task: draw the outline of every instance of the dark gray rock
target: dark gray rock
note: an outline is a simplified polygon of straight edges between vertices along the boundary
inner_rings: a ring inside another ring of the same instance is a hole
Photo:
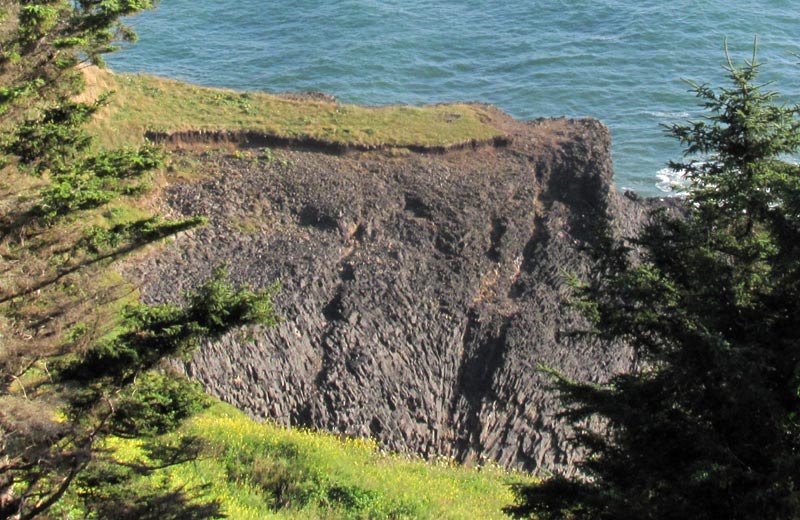
[[[202,161],[210,180],[173,186],[165,192],[165,205],[173,215],[208,215],[211,225],[180,237],[163,251],[130,267],[148,302],[172,300],[207,277],[214,266],[227,261],[234,281],[258,287],[282,283],[275,302],[282,321],[275,329],[239,331],[203,348],[184,369],[212,393],[257,417],[353,435],[374,437],[390,448],[478,463],[484,457],[517,469],[570,469],[577,455],[564,443],[570,427],[557,417],[562,408],[539,365],[550,366],[576,378],[600,381],[631,366],[631,353],[624,348],[574,339],[564,333],[581,325],[581,318],[563,304],[568,296],[565,273],[589,274],[588,262],[582,250],[610,225],[617,233],[631,233],[642,220],[642,201],[617,195],[613,187],[608,130],[597,121],[559,119],[527,124],[505,121],[510,145],[459,150],[437,155],[375,151],[341,154],[277,149],[271,162],[213,155]]]

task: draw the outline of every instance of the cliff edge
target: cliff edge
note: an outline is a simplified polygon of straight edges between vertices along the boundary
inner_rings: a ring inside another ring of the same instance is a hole
[[[590,266],[583,250],[606,226],[629,234],[643,218],[640,204],[617,194],[613,186],[609,131],[598,121],[555,119],[524,123],[496,115],[509,139],[492,145],[428,153],[407,150],[335,151],[289,147],[263,152],[202,155],[197,167],[208,175],[204,181],[174,184],[164,192],[163,205],[171,215],[207,215],[210,225],[179,237],[162,252],[131,265],[130,274],[141,283],[144,300],[152,302],[179,299],[180,291],[199,284],[218,263],[228,262],[233,281],[258,287],[281,282],[275,304],[284,321],[276,328],[231,335],[202,349],[184,369],[213,394],[256,417],[268,417],[283,423],[375,438],[390,448],[473,463],[488,458],[508,467],[539,469],[571,468],[576,456],[564,443],[570,429],[558,415],[562,408],[539,365],[547,365],[576,378],[598,380],[630,367],[632,356],[625,348],[576,339],[565,334],[580,324],[580,317],[563,304],[568,296],[565,273],[587,274]]]

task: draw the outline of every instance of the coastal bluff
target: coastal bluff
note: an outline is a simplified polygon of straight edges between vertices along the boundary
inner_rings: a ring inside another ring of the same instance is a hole
[[[613,186],[609,131],[596,120],[545,119],[522,123],[499,113],[494,116],[508,138],[492,143],[428,152],[403,149],[333,150],[297,143],[263,150],[238,141],[236,151],[195,153],[197,143],[187,142],[183,152],[201,174],[200,180],[173,183],[164,190],[161,203],[169,216],[204,215],[209,225],[181,235],[159,251],[129,263],[125,273],[140,285],[144,302],[180,301],[181,293],[201,283],[218,264],[227,263],[234,283],[260,287],[281,284],[274,303],[282,321],[276,328],[239,331],[203,348],[181,368],[212,394],[258,418],[375,439],[390,449],[472,463],[491,460],[509,468],[570,470],[578,455],[565,445],[571,428],[559,415],[563,408],[541,366],[552,367],[573,378],[603,381],[610,373],[628,370],[633,362],[631,351],[568,334],[585,323],[568,305],[567,274],[592,275],[586,249],[604,233],[631,234],[642,222],[646,202],[619,194]]]

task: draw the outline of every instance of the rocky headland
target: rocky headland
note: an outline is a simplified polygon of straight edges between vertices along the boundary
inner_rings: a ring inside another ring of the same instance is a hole
[[[605,230],[630,235],[643,219],[644,203],[614,190],[609,131],[595,120],[546,119],[523,124],[499,113],[493,116],[508,137],[451,149],[349,149],[302,142],[264,143],[252,138],[216,136],[209,140],[243,147],[234,153],[176,152],[191,156],[203,180],[171,184],[163,193],[164,212],[172,216],[205,215],[210,225],[180,236],[158,253],[129,265],[129,274],[140,284],[145,302],[173,301],[206,278],[215,266],[227,262],[234,282],[259,287],[281,283],[274,303],[283,321],[275,328],[243,331],[203,347],[183,369],[211,393],[253,415],[287,424],[375,438],[388,448],[476,463],[484,459],[527,470],[570,469],[577,455],[565,443],[570,427],[558,415],[563,409],[540,366],[549,366],[577,379],[601,381],[611,373],[629,369],[633,359],[629,350],[568,335],[582,324],[580,316],[568,306],[567,274],[591,275],[586,251]],[[187,135],[164,139],[177,148],[210,138]],[[264,151],[263,144],[281,145]]]

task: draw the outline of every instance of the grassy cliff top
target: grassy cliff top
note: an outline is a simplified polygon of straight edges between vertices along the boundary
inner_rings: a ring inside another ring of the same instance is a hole
[[[84,70],[87,81],[89,99],[109,90],[116,92],[93,126],[103,146],[133,145],[142,142],[145,130],[168,134],[191,131],[253,131],[280,138],[301,140],[305,138],[326,143],[364,147],[448,147],[476,141],[485,141],[505,135],[492,122],[498,112],[486,106],[471,104],[453,104],[418,107],[408,106],[367,107],[341,104],[312,97],[302,98],[204,87],[146,75],[117,74],[96,68],[88,68]]]

